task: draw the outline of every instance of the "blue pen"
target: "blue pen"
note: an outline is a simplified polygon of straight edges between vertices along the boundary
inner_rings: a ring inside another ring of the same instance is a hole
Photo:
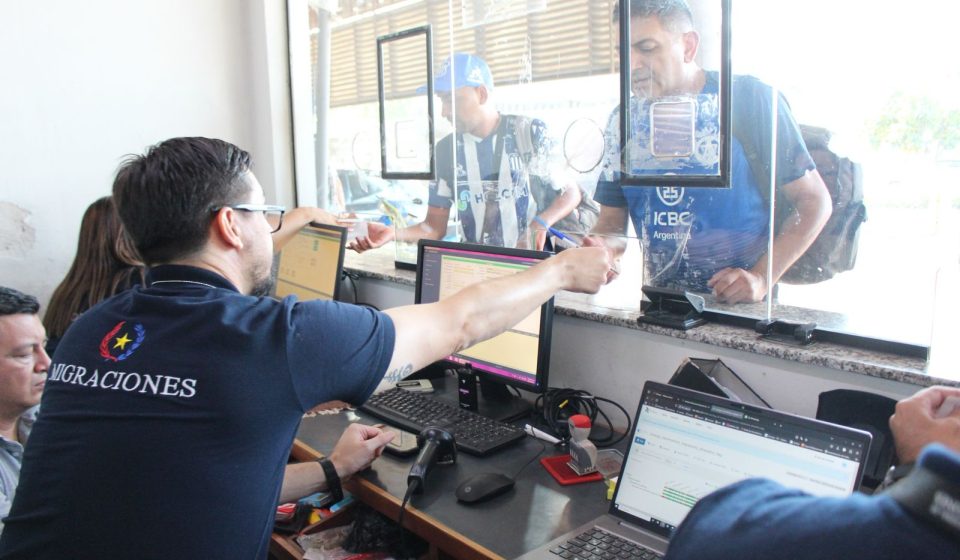
[[[577,242],[558,230],[550,226],[538,216],[535,216],[534,220],[540,225],[544,227],[546,231],[558,239],[557,244],[567,248],[576,248],[580,246]]]

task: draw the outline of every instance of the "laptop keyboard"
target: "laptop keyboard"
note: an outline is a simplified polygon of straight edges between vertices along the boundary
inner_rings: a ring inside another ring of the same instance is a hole
[[[550,552],[563,559],[578,560],[625,560],[629,559],[644,560],[660,559],[664,557],[650,549],[627,540],[601,529],[595,527],[551,549]]]

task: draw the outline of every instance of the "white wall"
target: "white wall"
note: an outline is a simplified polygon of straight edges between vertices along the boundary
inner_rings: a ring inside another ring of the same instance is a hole
[[[88,203],[110,192],[113,175],[122,157],[169,137],[197,135],[221,138],[249,150],[268,198],[285,204],[293,199],[287,82],[284,2],[277,0],[53,0],[38,2],[5,0],[0,3],[0,197],[0,282],[47,299],[73,259],[80,219]]]

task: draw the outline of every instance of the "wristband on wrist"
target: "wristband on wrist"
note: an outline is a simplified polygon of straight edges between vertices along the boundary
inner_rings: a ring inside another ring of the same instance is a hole
[[[332,495],[332,503],[340,502],[343,498],[343,493],[340,478],[332,461],[328,458],[323,458],[316,460],[324,471],[327,487],[327,491]]]

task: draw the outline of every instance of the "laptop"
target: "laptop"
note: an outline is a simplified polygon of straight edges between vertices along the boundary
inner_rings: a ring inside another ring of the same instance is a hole
[[[608,513],[520,557],[524,560],[584,557],[583,549],[600,557],[622,558],[621,552],[644,548],[649,550],[637,552],[636,558],[648,558],[665,553],[672,533],[700,498],[721,487],[751,477],[762,477],[821,496],[844,496],[858,489],[871,441],[870,433],[730,400],[680,387],[653,382],[646,382],[638,409],[630,443],[625,454],[617,485]]]

